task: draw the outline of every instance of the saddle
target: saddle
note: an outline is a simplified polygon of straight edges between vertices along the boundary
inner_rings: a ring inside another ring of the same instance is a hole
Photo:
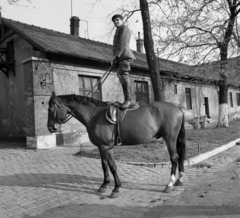
[[[139,103],[137,102],[129,107],[130,108],[125,109],[121,109],[121,103],[117,101],[112,104],[106,112],[105,115],[106,119],[112,124],[113,124],[117,126],[116,139],[115,145],[121,145],[122,143],[120,136],[120,126],[128,110],[134,110],[138,108],[139,108]]]

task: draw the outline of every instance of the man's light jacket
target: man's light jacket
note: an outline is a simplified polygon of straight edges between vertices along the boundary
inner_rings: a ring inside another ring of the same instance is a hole
[[[122,26],[118,27],[115,33],[113,43],[113,55],[115,58],[117,57],[120,59],[118,60],[129,59],[135,60],[136,59],[134,55],[129,46],[131,35],[129,28],[125,25],[120,25]]]

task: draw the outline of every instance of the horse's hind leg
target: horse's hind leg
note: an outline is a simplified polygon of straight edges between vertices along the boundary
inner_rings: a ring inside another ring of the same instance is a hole
[[[184,164],[186,153],[185,133],[184,118],[183,116],[183,118],[182,125],[178,135],[177,142],[177,149],[179,157],[178,159],[179,175],[179,176],[175,184],[173,185],[178,186],[182,186],[183,184],[184,168]]]
[[[110,182],[109,172],[107,159],[104,156],[100,150],[99,148],[99,151],[101,156],[102,170],[103,168],[104,179],[103,183],[98,190],[98,192],[103,193],[105,193],[107,189],[108,185]]]
[[[178,163],[178,167],[179,173],[178,178],[174,185],[175,186],[183,186],[184,169],[184,159],[182,159],[181,154],[179,154]]]
[[[170,156],[171,166],[171,174],[169,182],[164,191],[164,192],[168,193],[172,191],[173,190],[173,186],[176,180],[176,171],[178,163],[178,158],[179,158],[176,147],[176,140],[165,140],[167,145]]]
[[[173,185],[176,186],[183,186],[183,182],[184,172],[184,161],[178,160],[179,173],[178,178],[175,184]]]
[[[179,175],[177,180],[174,185],[175,186],[183,186],[183,182],[184,172],[184,165],[182,168],[179,163]]]

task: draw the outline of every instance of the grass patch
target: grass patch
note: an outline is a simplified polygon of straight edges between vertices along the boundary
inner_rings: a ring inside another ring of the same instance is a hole
[[[240,137],[240,121],[239,120],[235,121],[230,121],[230,128],[210,128],[195,130],[186,130],[186,160],[199,154],[204,153],[227,143]],[[151,142],[140,145],[132,146],[114,146],[114,153],[115,159],[119,161],[130,162],[149,162],[153,163],[160,162],[165,162],[169,161],[169,156],[168,151],[164,143],[160,140],[156,140]],[[100,158],[100,156],[97,148],[92,150],[89,150],[82,148],[79,156],[83,156],[93,158]]]
[[[207,163],[203,162],[201,163],[196,164],[192,166],[190,167],[192,168],[210,168],[213,166]]]

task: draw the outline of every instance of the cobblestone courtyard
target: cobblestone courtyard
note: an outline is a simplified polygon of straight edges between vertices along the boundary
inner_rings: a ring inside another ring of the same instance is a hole
[[[169,179],[170,167],[147,167],[130,165],[122,163],[117,163],[119,175],[122,182],[121,194],[119,198],[115,199],[108,198],[113,187],[109,188],[107,193],[103,195],[96,192],[103,179],[103,177],[100,160],[80,157],[72,155],[79,151],[79,147],[62,148],[58,148],[50,150],[32,150],[15,147],[11,149],[4,145],[5,149],[0,149],[0,218],[11,217],[46,217],[50,218],[57,217],[67,217],[71,218],[76,217],[107,217],[111,218],[120,217],[144,217],[144,214],[151,209],[162,204],[167,200],[179,194],[185,189],[191,186],[220,169],[240,156],[240,146],[236,146],[209,159],[205,163],[211,164],[211,168],[199,168],[187,167],[184,183],[184,187],[176,187],[172,193],[168,194],[162,192]]]

